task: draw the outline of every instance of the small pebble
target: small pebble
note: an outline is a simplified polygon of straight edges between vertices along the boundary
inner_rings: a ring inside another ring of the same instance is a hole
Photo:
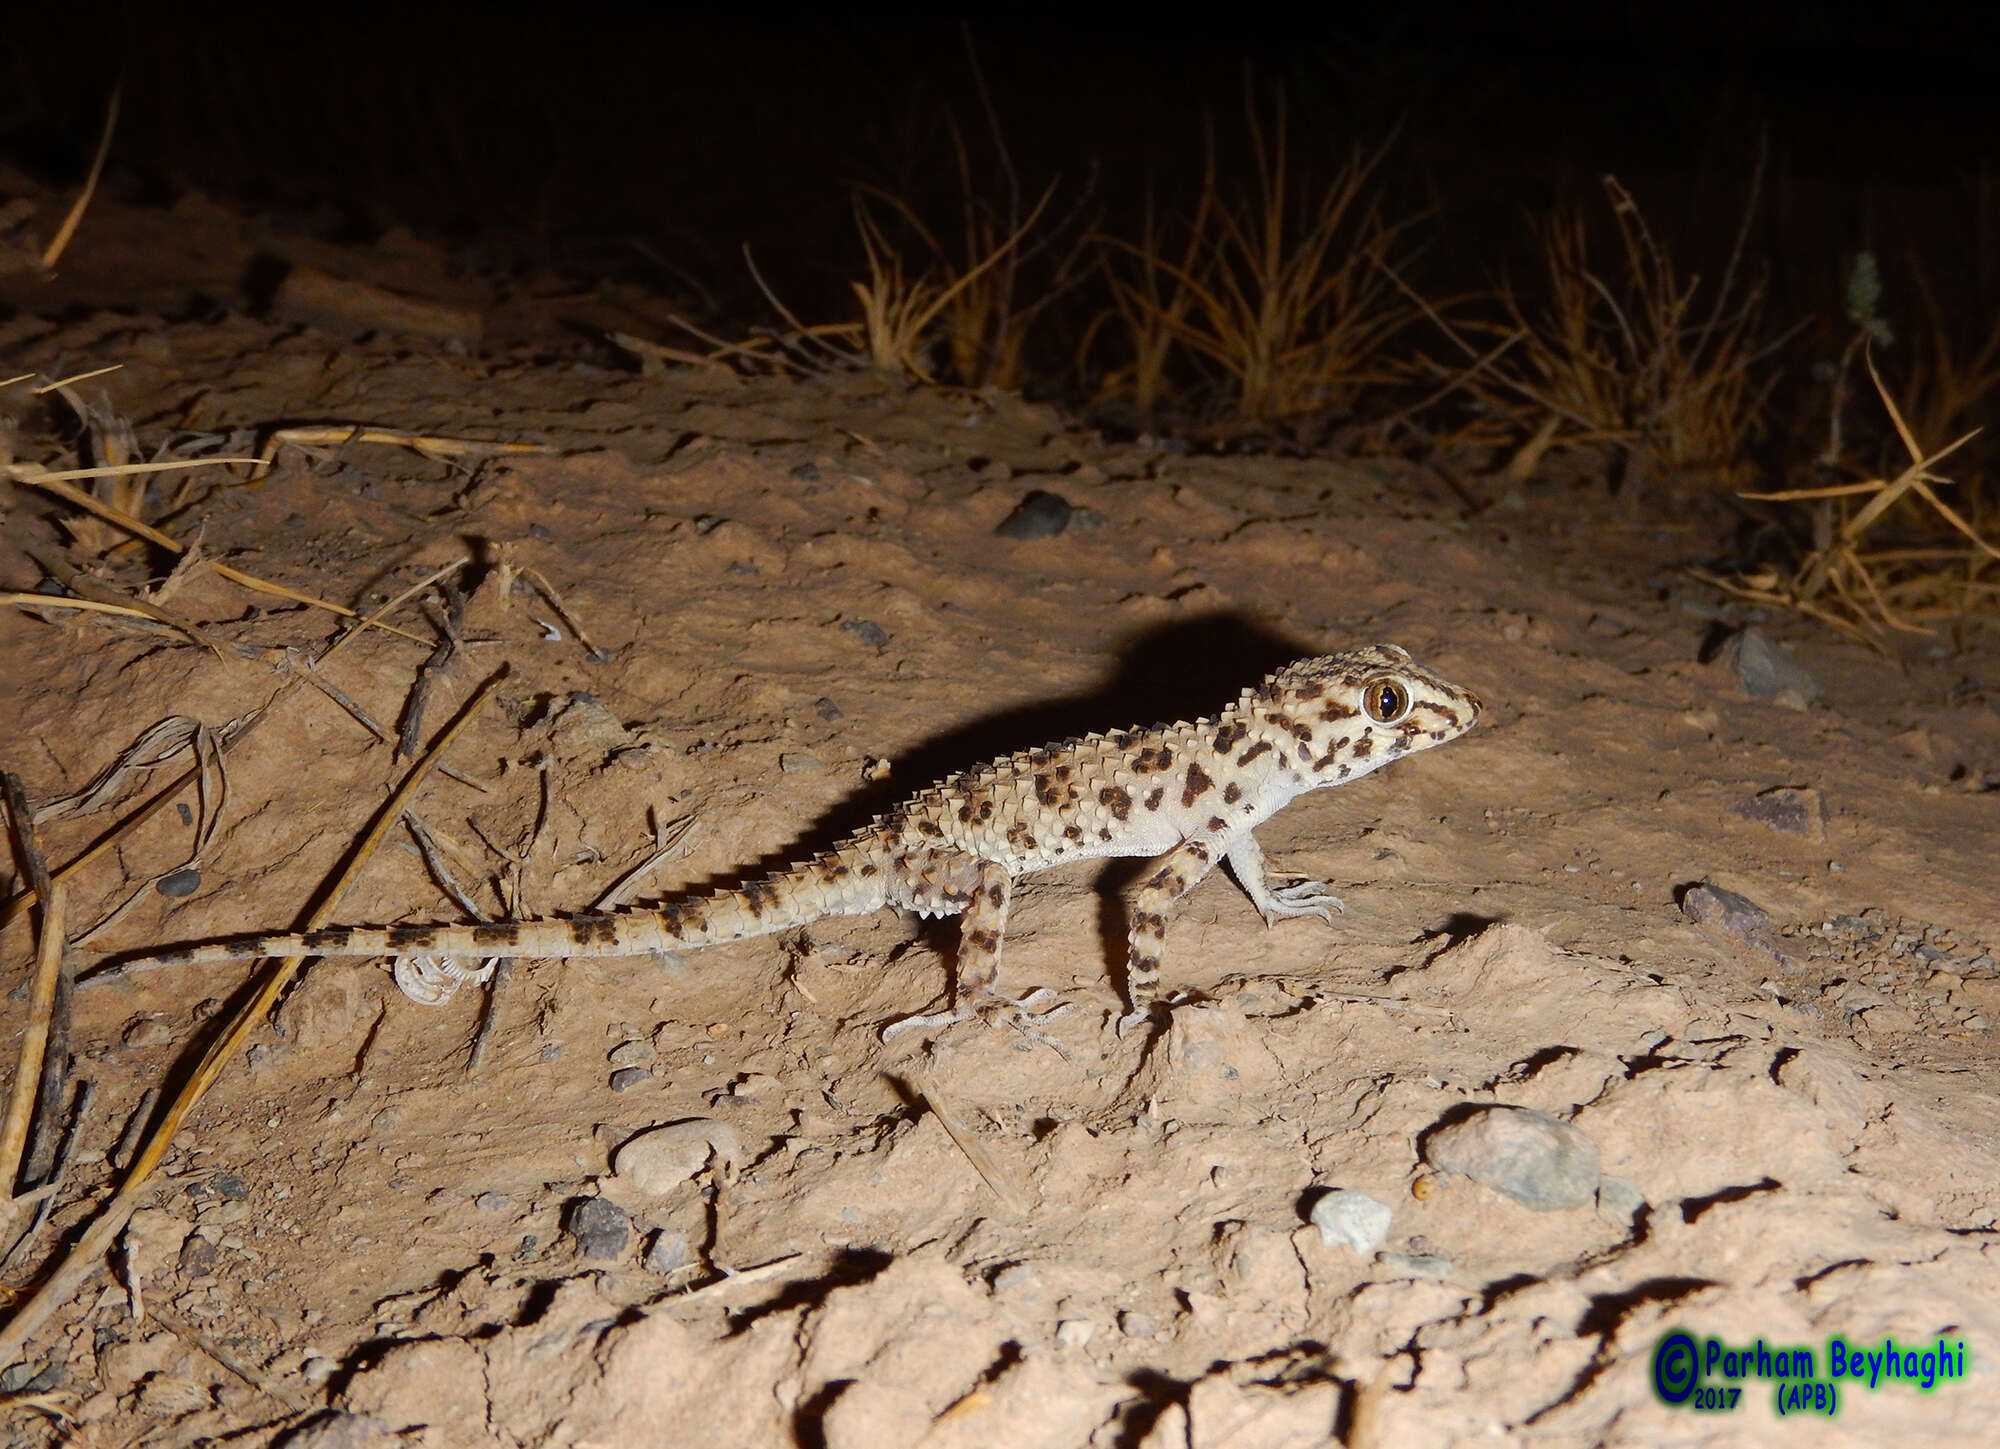
[[[1454,1267],[1450,1258],[1434,1254],[1414,1254],[1386,1251],[1376,1255],[1375,1264],[1392,1274],[1420,1278],[1441,1279],[1450,1275]]]
[[[608,1053],[607,1060],[613,1067],[624,1067],[648,1063],[655,1057],[655,1050],[651,1042],[643,1039],[632,1039],[623,1042]]]
[[[824,770],[824,763],[819,757],[807,752],[785,752],[780,755],[779,766],[782,773],[816,773]]]
[[[160,895],[171,898],[183,898],[193,895],[200,887],[201,877],[199,870],[191,866],[168,873],[157,882],[156,889]]]
[[[637,1066],[626,1066],[618,1069],[611,1073],[608,1079],[609,1087],[615,1092],[623,1093],[643,1084],[649,1080],[650,1074],[648,1068]]]
[[[1088,1319],[1066,1319],[1059,1322],[1056,1329],[1056,1338],[1059,1344],[1067,1348],[1081,1348],[1087,1345],[1095,1335],[1097,1325]]]
[[[1729,649],[1730,660],[1744,692],[1753,699],[1767,700],[1782,707],[1803,710],[1820,696],[1820,688],[1813,676],[1790,655],[1754,628],[1746,628],[1737,635]]]
[[[689,1257],[689,1243],[684,1233],[674,1228],[662,1228],[654,1233],[648,1241],[643,1260],[644,1267],[653,1273],[668,1274],[685,1265]]]
[[[178,1258],[179,1271],[191,1278],[206,1275],[213,1267],[218,1256],[218,1247],[216,1243],[201,1233],[191,1233],[183,1240]]]
[[[1358,1190],[1336,1189],[1321,1196],[1310,1210],[1310,1221],[1318,1229],[1324,1244],[1329,1248],[1348,1247],[1362,1254],[1372,1252],[1387,1235],[1393,1216],[1389,1206]]]
[[[643,1131],[624,1142],[613,1155],[612,1170],[620,1182],[649,1197],[662,1197],[713,1166],[718,1181],[729,1182],[744,1154],[739,1135],[728,1123],[706,1118],[696,1118]]]
[[[214,1173],[208,1180],[208,1185],[212,1191],[221,1197],[233,1201],[243,1201],[249,1197],[249,1189],[246,1182],[239,1174],[223,1171]]]
[[[596,1260],[612,1259],[623,1253],[633,1233],[630,1220],[625,1211],[607,1199],[594,1197],[579,1200],[573,1203],[566,1217],[565,1230],[575,1241],[584,1258]]]
[[[490,1191],[482,1191],[474,1196],[473,1205],[478,1210],[488,1212],[503,1212],[511,1209],[512,1201],[507,1194]]]
[[[885,647],[889,640],[889,635],[884,628],[873,620],[843,620],[839,626],[840,631],[854,637],[870,647],[879,648]]]
[[[1531,1109],[1494,1106],[1433,1132],[1423,1149],[1427,1161],[1441,1169],[1458,1172],[1539,1212],[1580,1207],[1594,1198],[1602,1175],[1598,1148],[1586,1132],[1549,1114]]]
[[[805,482],[815,482],[821,480],[821,471],[813,461],[805,461],[794,466],[790,471],[790,476],[795,480]]]
[[[1818,790],[1798,787],[1775,787],[1738,801],[1732,808],[1732,812],[1775,831],[1824,843],[1826,839],[1825,808]]]
[[[149,1047],[171,1041],[172,1033],[166,1022],[158,1016],[143,1015],[134,1018],[125,1026],[120,1039],[129,1047]]]
[[[1068,527],[1074,510],[1066,498],[1047,490],[1035,489],[1026,494],[1008,516],[993,529],[997,535],[1018,540],[1040,539],[1059,535]]]
[[[822,697],[815,703],[815,712],[822,721],[829,722],[843,718],[843,712],[834,700],[829,697]]]
[[[1597,1186],[1596,1208],[1600,1217],[1623,1226],[1631,1224],[1641,1210],[1647,1206],[1644,1196],[1634,1184],[1622,1178],[1604,1176]]]

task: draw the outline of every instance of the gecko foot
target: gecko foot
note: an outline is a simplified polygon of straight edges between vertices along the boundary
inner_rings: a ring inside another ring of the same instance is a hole
[[[880,1039],[885,1043],[906,1032],[915,1029],[923,1030],[942,1029],[973,1019],[976,1013],[966,1008],[961,1007],[946,1011],[914,1015],[898,1019],[884,1027],[880,1033]]]
[[[1048,988],[1041,988],[1018,1000],[982,992],[977,1006],[960,1005],[948,1011],[915,1015],[894,1021],[882,1030],[881,1039],[886,1042],[911,1029],[942,1029],[975,1019],[1012,1027],[1037,1042],[1054,1047],[1054,1043],[1037,1030],[1039,1026],[1073,1009],[1074,1003],[1062,1002],[1044,1009],[1046,1002],[1058,1000],[1058,993]]]
[[[1316,916],[1332,924],[1333,912],[1346,910],[1342,899],[1331,892],[1324,882],[1307,878],[1297,878],[1287,885],[1269,887],[1270,904],[1266,912],[1268,921],[1310,915]]]

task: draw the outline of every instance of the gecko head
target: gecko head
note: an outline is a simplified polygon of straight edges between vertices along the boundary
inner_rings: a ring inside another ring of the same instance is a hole
[[[1419,664],[1399,645],[1376,644],[1298,661],[1270,676],[1244,699],[1250,715],[1287,769],[1306,778],[1307,788],[1343,783],[1411,753],[1445,743],[1472,728],[1482,708],[1477,696]]]

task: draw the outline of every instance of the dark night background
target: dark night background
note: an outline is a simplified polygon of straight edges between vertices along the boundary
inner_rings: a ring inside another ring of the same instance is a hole
[[[835,315],[861,262],[847,199],[853,182],[876,183],[904,198],[944,234],[963,201],[946,120],[963,128],[986,199],[1001,205],[1001,173],[968,54],[975,51],[1023,192],[1061,180],[1051,213],[1129,226],[1148,191],[1171,207],[1199,175],[1204,126],[1215,126],[1226,181],[1243,178],[1246,74],[1264,107],[1283,90],[1297,164],[1331,166],[1352,146],[1397,137],[1381,179],[1391,213],[1424,215],[1421,284],[1435,296],[1484,285],[1532,265],[1530,220],[1563,197],[1592,199],[1605,172],[1630,185],[1685,270],[1715,269],[1736,228],[1760,136],[1770,147],[1755,248],[1777,323],[1839,314],[1841,278],[1857,249],[1883,252],[1890,310],[1908,299],[1895,259],[1911,247],[1959,306],[1989,309],[2000,290],[2000,231],[1992,172],[2000,138],[2000,7],[1777,6],[1334,6],[1282,20],[1269,12],[863,17],[586,3],[305,7],[41,7],[12,16],[0,68],[0,155],[44,182],[72,185],[86,167],[113,81],[126,87],[109,194],[163,200],[188,187],[294,218],[297,228],[356,242],[393,223],[463,246],[469,268],[533,267],[654,284],[714,324],[770,319],[741,259],[744,245],[800,315]]]

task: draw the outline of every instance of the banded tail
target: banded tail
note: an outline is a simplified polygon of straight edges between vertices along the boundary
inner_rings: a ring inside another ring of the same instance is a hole
[[[633,956],[655,951],[681,951],[771,934],[830,916],[867,914],[888,904],[891,871],[876,841],[855,839],[790,870],[716,895],[692,897],[652,909],[633,908],[606,915],[474,925],[453,924],[331,928],[301,933],[250,935],[151,953],[129,964],[150,968],[299,955],[344,957],[571,958]]]

